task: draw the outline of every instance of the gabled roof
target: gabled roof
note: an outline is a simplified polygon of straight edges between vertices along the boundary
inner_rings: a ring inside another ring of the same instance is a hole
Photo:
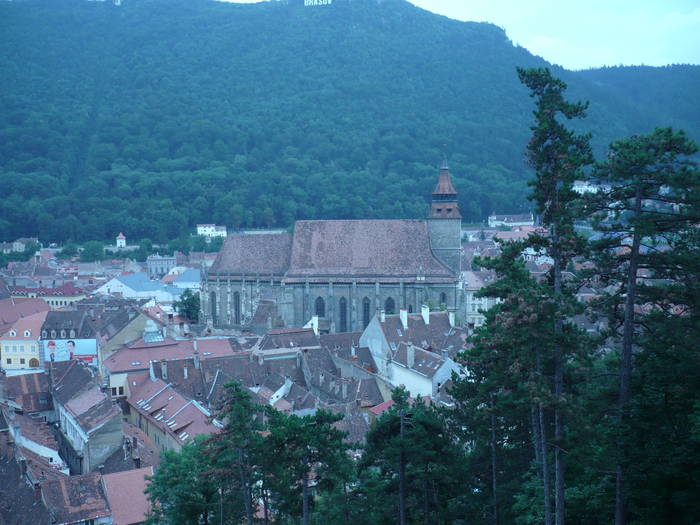
[[[12,324],[21,318],[40,312],[47,312],[50,308],[46,302],[39,298],[9,298],[0,300],[0,332],[4,331]]]
[[[296,221],[293,234],[241,234],[229,235],[210,270],[210,275],[259,276],[279,276],[291,283],[311,279],[401,278],[414,280],[419,274],[429,279],[454,280],[454,274],[433,255],[426,220],[319,220],[315,221]]]
[[[152,466],[138,469],[102,475],[106,495],[113,512],[113,525],[131,525],[144,522],[150,509],[150,503],[145,491],[149,483],[145,478],[154,474]]]
[[[450,325],[448,312],[430,312],[429,317],[429,323],[426,325],[421,314],[408,314],[408,327],[404,328],[400,319],[400,315],[387,315],[384,322],[378,322],[391,348],[394,352],[400,343],[412,343],[417,346],[438,351],[447,350],[451,357],[463,348],[467,337],[467,331]]]
[[[39,312],[19,319],[13,323],[7,332],[0,336],[0,339],[22,341],[38,341],[41,334],[41,328],[44,322],[48,312]]]
[[[70,338],[90,339],[95,337],[95,330],[91,323],[89,312],[82,310],[77,310],[73,311],[49,311],[46,316],[42,329],[49,331],[54,330],[58,331],[65,330],[67,331],[74,330],[76,334]],[[58,337],[64,338],[59,333]]]
[[[286,278],[371,277],[398,277],[413,279],[419,274],[435,278],[453,278],[453,273],[432,254],[426,220],[339,220],[335,221],[296,221],[290,267]]]
[[[292,235],[284,233],[285,234],[234,234],[227,237],[217,257],[210,270],[213,273],[223,273],[235,275],[252,276],[261,275],[282,275],[288,270],[292,239]]]
[[[261,350],[265,350],[281,348],[308,347],[319,346],[319,338],[311,328],[291,328],[289,329],[277,329],[269,330],[263,337],[260,342],[259,347]]]
[[[22,374],[14,376],[0,376],[0,381],[4,381],[5,391],[5,396],[9,399],[20,405],[25,413],[48,410],[52,410],[48,375],[43,372],[28,374]]]
[[[393,361],[428,378],[432,378],[435,374],[446,361],[441,356],[437,354],[406,343],[401,343],[392,357]],[[408,355],[411,350],[413,353],[413,363],[409,363]]]
[[[102,390],[90,371],[82,361],[76,360],[51,362],[52,386],[52,391],[55,399],[71,413],[83,430],[87,433],[97,429],[110,420],[121,415],[121,411]]]
[[[97,473],[85,474],[47,481],[42,484],[41,488],[42,498],[52,519],[51,523],[58,525],[71,524],[104,517],[110,516],[112,512],[101,484],[101,475]]]

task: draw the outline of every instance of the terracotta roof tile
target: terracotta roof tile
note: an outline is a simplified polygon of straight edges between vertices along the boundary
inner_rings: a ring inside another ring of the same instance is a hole
[[[145,490],[149,482],[145,477],[154,475],[152,466],[138,469],[104,475],[102,479],[109,504],[113,510],[113,525],[131,525],[144,522],[150,506]]]

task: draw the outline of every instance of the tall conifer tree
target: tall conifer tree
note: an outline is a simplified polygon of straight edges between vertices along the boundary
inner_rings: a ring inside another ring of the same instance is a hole
[[[569,103],[563,98],[567,85],[552,76],[548,69],[541,68],[524,70],[519,68],[518,72],[521,82],[531,90],[531,96],[536,99],[535,124],[532,128],[533,135],[527,147],[526,159],[537,174],[532,184],[534,190],[532,196],[544,227],[548,228],[548,240],[539,244],[553,259],[552,284],[555,301],[563,305],[565,292],[562,280],[562,273],[574,256],[582,251],[584,242],[576,233],[574,227],[577,207],[572,205],[579,197],[573,189],[574,181],[584,177],[583,169],[593,161],[588,135],[580,135],[566,128],[561,119],[584,118],[587,103]],[[564,390],[564,338],[554,347],[554,393],[555,489],[555,525],[563,525],[565,517],[565,491],[563,446],[564,436],[564,426],[562,405]],[[560,311],[555,320],[555,332],[560,335],[564,332],[564,307]]]

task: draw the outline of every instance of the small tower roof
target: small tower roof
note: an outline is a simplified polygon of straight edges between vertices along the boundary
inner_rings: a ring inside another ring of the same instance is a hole
[[[452,184],[448,166],[446,159],[440,169],[440,170],[438,183],[432,193],[433,196],[440,195],[457,195],[456,191]]]
[[[124,239],[126,238],[124,234],[120,232],[117,237],[119,239]]]

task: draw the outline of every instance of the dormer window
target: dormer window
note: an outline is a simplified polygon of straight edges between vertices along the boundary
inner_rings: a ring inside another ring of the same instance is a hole
[[[16,337],[16,331],[12,330],[9,333],[10,337]]]
[[[47,338],[48,334],[46,330],[42,330],[42,338],[45,339]]]
[[[29,330],[25,330],[24,333],[24,337],[30,337],[31,335],[31,331]]]
[[[56,338],[56,332],[57,331],[53,330],[51,332],[51,338],[54,339]]]
[[[66,338],[66,334],[65,330],[61,330],[61,337],[62,339]]]
[[[75,338],[75,330],[71,329],[70,332],[70,338]]]

